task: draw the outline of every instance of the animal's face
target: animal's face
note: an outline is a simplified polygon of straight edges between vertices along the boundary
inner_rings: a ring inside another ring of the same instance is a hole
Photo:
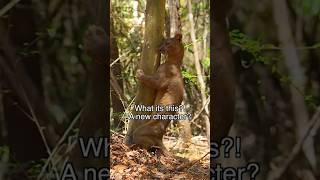
[[[164,40],[164,41],[160,47],[159,49],[161,54],[167,54],[169,56],[179,56],[177,57],[183,56],[184,49],[181,41],[182,37],[182,35],[180,34],[176,34],[173,38],[169,38]]]

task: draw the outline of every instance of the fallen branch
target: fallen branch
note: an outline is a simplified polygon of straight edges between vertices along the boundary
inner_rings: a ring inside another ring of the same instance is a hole
[[[194,123],[194,122],[200,115],[205,109],[208,105],[210,101],[210,96],[209,96],[206,101],[205,103],[200,110],[193,118],[190,122],[190,123]]]
[[[0,17],[1,17],[5,14],[17,4],[21,1],[19,0],[14,0],[10,2],[0,10]]]
[[[305,141],[307,139],[310,137],[315,135],[320,126],[320,107],[318,107],[316,112],[312,118],[309,124],[307,129],[302,137],[299,141],[294,147],[288,158],[286,158],[286,160],[283,164],[283,165],[278,168],[277,169],[276,167],[277,171],[272,171],[275,173],[270,173],[267,179],[268,180],[276,180],[281,178],[284,173],[288,168],[292,162],[299,153],[300,152]]]
[[[42,167],[41,171],[38,176],[37,179],[38,180],[40,180],[44,174],[49,164],[52,160],[54,156],[58,151],[60,146],[65,140],[66,139],[68,134],[73,130],[76,123],[77,123],[81,116],[83,109],[81,109],[79,113],[76,116],[67,129],[64,133],[60,140],[59,141],[56,145],[52,152],[46,160],[46,162],[44,166]]]

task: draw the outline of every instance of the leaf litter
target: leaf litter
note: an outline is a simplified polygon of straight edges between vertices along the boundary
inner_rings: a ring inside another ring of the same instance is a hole
[[[180,180],[188,179],[192,180],[193,179],[202,180],[209,179],[209,156],[207,152],[209,149],[206,142],[202,145],[191,143],[187,145],[179,143],[175,138],[171,138],[164,140],[165,144],[173,155],[174,156],[165,156],[158,152],[151,152],[137,147],[131,148],[125,145],[123,135],[114,132],[111,136],[111,143],[110,147],[111,157],[110,162],[111,172],[110,179],[118,180],[127,179],[125,180],[146,179],[182,179]]]

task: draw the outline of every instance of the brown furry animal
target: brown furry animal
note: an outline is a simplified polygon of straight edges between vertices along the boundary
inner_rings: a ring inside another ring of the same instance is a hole
[[[156,95],[154,105],[166,106],[170,105],[174,105],[179,106],[183,100],[184,86],[183,79],[181,73],[181,69],[182,61],[184,53],[184,49],[181,40],[183,35],[179,34],[176,34],[175,37],[166,39],[163,43],[159,49],[161,53],[167,55],[167,59],[164,63],[160,65],[156,72],[152,75],[147,75],[141,70],[137,70],[137,77],[140,82],[147,87],[152,88],[156,90]],[[163,144],[162,139],[170,122],[170,120],[153,120],[153,119],[134,130],[132,139],[134,144],[141,146],[145,148],[149,148],[155,146],[160,148],[166,153],[167,151]],[[154,112],[150,115],[159,114],[174,114],[177,112],[171,111],[163,111],[161,112]]]

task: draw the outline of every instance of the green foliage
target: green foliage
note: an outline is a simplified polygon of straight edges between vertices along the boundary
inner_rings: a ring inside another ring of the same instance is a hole
[[[306,103],[311,110],[315,110],[317,108],[317,104],[319,104],[319,99],[315,96],[311,94],[308,94],[304,96],[304,99]]]
[[[123,116],[124,112],[113,112],[113,117],[116,118],[121,118]]]
[[[253,58],[252,60],[260,62],[266,64],[268,60],[261,55],[262,50],[264,47],[261,42],[249,38],[248,36],[236,29],[230,32],[231,44],[240,47],[242,51],[243,50],[249,53],[253,56]],[[248,63],[242,62],[242,63],[246,68],[246,64]],[[267,45],[270,46],[272,45]]]
[[[236,45],[240,45],[241,48],[249,51],[256,55],[261,52],[261,45],[259,41],[253,40],[248,37],[248,36],[241,32],[237,29],[235,29],[230,32],[231,42],[232,44]]]
[[[210,67],[210,58],[209,57],[205,57],[201,62],[203,67],[206,69],[209,69]]]
[[[5,146],[0,146],[0,159],[5,156],[8,156],[10,151],[9,152],[9,147]]]
[[[317,43],[310,47],[310,48],[315,49],[320,49],[320,42]]]
[[[320,0],[298,0],[296,4],[297,4],[297,8],[301,8],[302,6],[302,13],[305,15],[315,16],[315,15],[319,16],[320,10]]]
[[[30,167],[27,172],[28,172],[29,179],[30,178],[37,178],[41,171],[46,161],[46,159],[43,159],[39,161],[33,161],[30,163]]]
[[[289,85],[296,89],[304,96],[306,104],[312,109],[315,109],[320,102],[317,102],[315,97],[311,95],[307,95],[296,87],[292,82],[292,80],[290,76],[284,74],[279,70],[278,65],[279,60],[281,60],[281,55],[273,54],[273,56],[267,56],[263,54],[263,51],[268,50],[282,50],[279,48],[272,44],[264,44],[258,40],[251,39],[246,35],[238,30],[233,30],[230,32],[231,44],[240,48],[242,50],[241,54],[245,54],[245,56],[240,56],[241,64],[243,68],[249,68],[253,66],[256,62],[261,64],[265,66],[270,71],[272,75],[278,78],[280,82],[286,85]],[[319,43],[312,46],[303,48],[304,49],[314,49],[319,48]],[[266,100],[266,96],[261,96],[261,100],[264,101]],[[244,57],[249,57],[249,59],[242,58]]]
[[[277,73],[277,64],[280,59],[281,59],[281,55],[276,55],[276,53],[273,57],[265,56],[263,55],[263,51],[266,50],[275,49],[277,50],[279,48],[271,44],[263,44],[261,41],[253,39],[236,29],[230,32],[231,44],[238,47],[248,55],[245,56],[249,57],[248,56],[251,58],[247,59],[239,59],[241,60],[241,64],[244,68],[248,68],[252,66],[253,64],[257,62],[267,66],[271,69],[272,73]]]
[[[78,134],[80,130],[78,129],[80,128],[73,128],[71,132],[71,134]]]
[[[54,38],[57,34],[57,29],[53,27],[49,28],[47,28],[47,34],[48,34],[50,38]]]
[[[193,73],[185,69],[182,70],[182,75],[184,79],[186,84],[191,84],[189,83],[193,84],[196,84],[197,76],[193,74],[191,74]]]
[[[37,161],[33,161],[29,162],[26,164],[28,168],[27,173],[28,177],[31,179],[36,179],[40,172],[41,172],[42,168],[46,161],[46,159],[44,159]],[[9,161],[5,163],[7,164],[9,169],[11,170],[21,168],[21,164],[17,163],[18,162],[11,161],[9,160],[9,156],[10,152],[9,147],[5,146],[0,146],[0,160],[5,161]],[[8,175],[10,175],[10,173],[15,173],[13,170],[12,172],[8,172]]]

